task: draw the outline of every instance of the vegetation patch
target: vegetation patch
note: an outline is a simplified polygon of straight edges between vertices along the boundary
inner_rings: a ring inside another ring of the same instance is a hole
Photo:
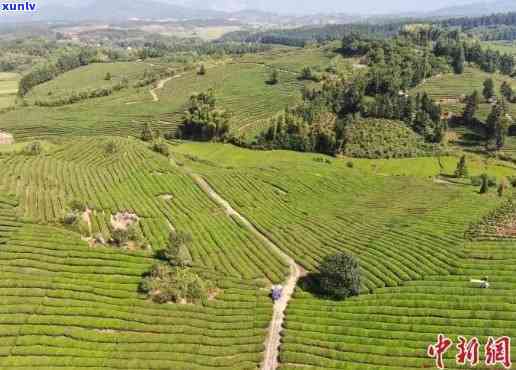
[[[402,122],[382,119],[363,119],[354,122],[347,126],[345,130],[345,141],[343,153],[347,156],[352,157],[376,159],[381,158],[402,158],[423,156],[432,154],[438,147],[424,143],[424,140],[416,134]]]

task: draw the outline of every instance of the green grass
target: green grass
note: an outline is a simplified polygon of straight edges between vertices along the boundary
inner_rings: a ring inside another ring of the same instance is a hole
[[[27,103],[32,104],[37,100],[51,100],[71,95],[72,91],[76,93],[95,89],[112,87],[126,78],[127,78],[131,84],[142,78],[146,70],[151,71],[156,68],[148,63],[124,62],[117,63],[97,63],[79,68],[61,75],[51,81],[35,87],[26,97]],[[105,79],[107,73],[111,73],[112,79],[107,82]]]
[[[15,102],[18,89],[18,82],[20,78],[19,74],[13,73],[0,73],[0,109],[7,108],[13,106]]]

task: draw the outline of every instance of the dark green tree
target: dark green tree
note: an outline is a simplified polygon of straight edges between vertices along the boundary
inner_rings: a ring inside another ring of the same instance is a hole
[[[41,143],[36,141],[29,144],[24,148],[24,152],[27,156],[28,155],[36,156],[41,154],[43,150]]]
[[[454,58],[453,65],[454,70],[456,74],[461,74],[464,72],[466,59],[465,58],[465,51],[463,45],[461,44],[457,49],[456,54]]]
[[[279,73],[275,68],[271,73],[267,82],[268,84],[275,85],[279,83]]]
[[[466,98],[466,105],[463,114],[463,119],[465,123],[472,123],[474,120],[475,115],[478,109],[480,102],[478,91],[475,90],[471,95]]]
[[[463,178],[468,177],[469,173],[467,166],[466,157],[467,156],[463,155],[457,165],[457,167],[455,171],[455,177],[459,178]]]
[[[144,141],[149,142],[154,140],[154,133],[149,123],[145,123],[144,127],[141,134],[141,140]]]
[[[171,232],[169,237],[169,241],[167,247],[160,253],[160,257],[168,262],[171,266],[182,267],[192,266],[192,260],[191,255],[189,251],[189,246],[192,241],[191,235],[183,232]]]
[[[229,131],[229,121],[230,117],[229,113],[224,110],[216,108],[216,99],[211,89],[206,93],[195,94],[191,96],[188,109],[185,113],[182,124],[178,128],[177,134],[180,138],[206,141],[213,140],[225,140]]]
[[[198,71],[198,74],[202,76],[206,75],[207,72],[206,71],[205,65],[203,64],[201,64]]]
[[[488,141],[495,141],[496,149],[499,150],[503,147],[505,143],[505,139],[508,133],[509,128],[512,123],[512,119],[507,113],[505,102],[502,100],[495,105],[494,105],[487,119],[486,123],[487,129]]]
[[[492,78],[488,78],[488,79],[484,81],[484,84],[483,95],[486,101],[488,101],[496,95],[495,90],[495,86],[494,82]]]
[[[360,270],[358,261],[353,257],[344,253],[340,253],[326,257],[322,262],[319,268],[320,273],[319,280],[319,287],[324,293],[336,299],[340,299],[341,300],[351,296],[359,295],[360,291]]]
[[[481,183],[480,194],[484,194],[488,193],[489,189],[489,178],[487,174],[482,174],[481,177]]]
[[[514,92],[511,85],[506,81],[504,81],[501,86],[500,91],[502,95],[507,101],[512,102],[514,98]]]

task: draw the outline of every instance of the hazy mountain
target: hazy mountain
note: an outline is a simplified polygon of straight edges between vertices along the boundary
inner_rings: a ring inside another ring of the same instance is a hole
[[[38,3],[38,12],[31,14],[9,14],[9,17],[4,17],[3,20],[54,20],[77,21],[89,20],[104,21],[119,21],[133,18],[146,19],[175,19],[179,20],[190,19],[205,19],[219,17],[225,17],[227,14],[205,9],[194,9],[190,7],[166,3],[162,1],[152,0],[138,0],[134,1],[122,0],[100,0],[57,2],[51,0]]]
[[[446,17],[478,16],[485,15],[489,15],[495,13],[500,13],[516,11],[516,0],[499,0],[493,1],[476,2],[468,5],[448,7],[426,14],[431,16]]]

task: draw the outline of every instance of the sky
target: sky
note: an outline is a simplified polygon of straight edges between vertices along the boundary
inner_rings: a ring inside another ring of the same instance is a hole
[[[215,9],[220,10],[231,10],[254,9],[284,13],[324,13],[333,12],[357,14],[388,14],[404,12],[413,12],[430,11],[452,6],[469,4],[479,2],[488,2],[488,0],[433,0],[429,1],[425,0],[157,0],[160,1],[180,5],[192,4],[198,7]],[[40,5],[62,3],[62,0],[34,0]],[[83,4],[92,0],[69,0],[65,2],[69,5]],[[129,1],[140,1],[138,0],[126,0]]]

